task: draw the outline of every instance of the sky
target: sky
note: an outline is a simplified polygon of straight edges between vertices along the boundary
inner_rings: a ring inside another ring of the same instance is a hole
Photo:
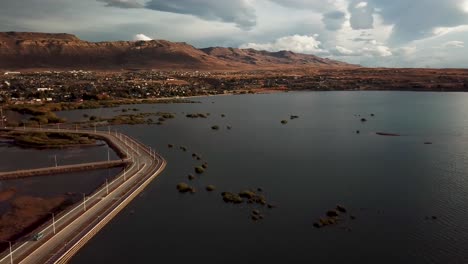
[[[262,0],[78,0],[0,0],[0,31],[20,31],[70,33],[88,41],[141,40],[162,39],[179,42],[187,42],[198,48],[216,46],[250,48],[272,51],[287,50],[315,55],[371,67],[403,67],[468,68],[468,0]]]

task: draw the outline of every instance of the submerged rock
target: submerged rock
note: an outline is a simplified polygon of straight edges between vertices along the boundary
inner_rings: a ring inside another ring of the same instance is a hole
[[[199,166],[197,167],[195,167],[195,171],[197,174],[201,174],[204,173],[205,169],[203,167]]]
[[[337,211],[342,213],[346,213],[347,211],[347,210],[344,206],[340,205],[337,205],[336,208]]]
[[[326,215],[329,217],[338,217],[339,215],[339,213],[335,210],[329,210]]]
[[[253,192],[249,190],[246,190],[241,192],[240,191],[239,196],[243,198],[251,199],[255,197],[256,197],[256,193]]]
[[[287,124],[289,122],[287,120],[283,120],[282,119],[281,124]]]
[[[211,192],[215,190],[217,188],[213,185],[208,185],[206,188],[207,191]]]
[[[223,192],[222,194],[223,200],[227,203],[231,203],[238,204],[243,202],[243,199],[238,195],[234,193],[228,192]]]
[[[177,190],[182,193],[186,193],[188,192],[195,193],[195,189],[194,188],[189,186],[188,184],[184,183],[179,183],[177,186]]]
[[[397,137],[402,136],[399,134],[392,133],[380,132],[376,132],[376,134],[382,136]]]

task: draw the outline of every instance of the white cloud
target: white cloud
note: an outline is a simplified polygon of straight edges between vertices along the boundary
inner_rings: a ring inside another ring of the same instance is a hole
[[[368,3],[366,2],[361,2],[359,3],[354,7],[358,9],[360,8],[364,8],[368,6]]]
[[[374,46],[364,47],[362,50],[362,54],[366,56],[384,57],[388,57],[393,55],[393,54],[390,48],[386,46],[382,45],[378,45]]]
[[[349,56],[354,55],[354,52],[351,50],[341,46],[336,46],[336,50],[338,53],[338,55],[345,56]]]
[[[466,11],[464,12],[468,13],[468,1],[466,0],[462,3],[462,7],[463,11]]]
[[[279,38],[273,42],[265,43],[249,43],[241,45],[240,48],[250,48],[258,50],[275,51],[286,50],[295,52],[299,53],[314,54],[326,54],[329,52],[322,48],[322,43],[317,39],[318,35],[309,36],[305,35],[294,35],[292,36],[287,36]]]
[[[464,44],[466,44],[462,41],[449,41],[442,44],[442,48],[464,48]]]
[[[138,34],[134,36],[133,40],[136,41],[150,41],[153,39],[143,34]]]

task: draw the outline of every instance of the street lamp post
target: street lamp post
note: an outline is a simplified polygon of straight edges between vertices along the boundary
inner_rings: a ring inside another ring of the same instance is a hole
[[[3,129],[4,125],[4,121],[3,110],[1,106],[0,108],[0,112],[1,126]]]
[[[49,213],[52,215],[53,225],[53,230],[54,236],[56,234],[56,230],[55,219],[55,214],[53,213]]]
[[[87,194],[83,193],[83,206],[85,212],[86,210],[86,195]]]
[[[10,255],[9,253],[10,259],[10,264],[13,264],[12,246],[12,242],[10,241],[5,240],[1,240],[2,242],[9,243],[9,249]]]

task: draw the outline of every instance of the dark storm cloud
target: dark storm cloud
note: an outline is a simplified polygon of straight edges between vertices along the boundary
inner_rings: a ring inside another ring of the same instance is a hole
[[[322,20],[327,30],[334,31],[338,30],[342,28],[343,24],[346,20],[345,13],[340,11],[333,11],[324,14]]]
[[[256,25],[256,17],[254,8],[245,0],[231,0],[227,1],[213,0],[179,0],[175,1],[159,0],[152,0],[147,2],[145,6],[146,8],[160,11],[193,15],[208,20],[221,21],[234,23],[239,27],[245,29],[250,29]]]
[[[143,8],[144,6],[135,0],[97,0],[99,2],[103,2],[107,4],[105,5],[111,7],[128,8]]]
[[[435,27],[451,27],[468,24],[468,15],[461,6],[463,1],[459,0],[394,0],[390,1],[386,0],[370,0],[363,2],[356,0],[350,2],[349,10],[351,14],[351,24],[354,29],[361,29],[372,28],[373,21],[372,14],[378,14],[383,18],[384,23],[394,25],[391,40],[395,44],[424,38],[432,35]],[[360,3],[367,3],[366,8],[357,8]]]
[[[159,0],[152,0],[148,1],[144,4],[142,4],[136,0],[98,0],[96,1],[106,3],[108,7],[131,8],[144,8],[158,11],[181,14],[192,15],[206,20],[227,22],[236,24],[239,28],[246,29],[250,29],[256,25],[256,17],[254,8],[245,0],[231,0],[227,1],[211,0],[179,0],[175,1]]]

